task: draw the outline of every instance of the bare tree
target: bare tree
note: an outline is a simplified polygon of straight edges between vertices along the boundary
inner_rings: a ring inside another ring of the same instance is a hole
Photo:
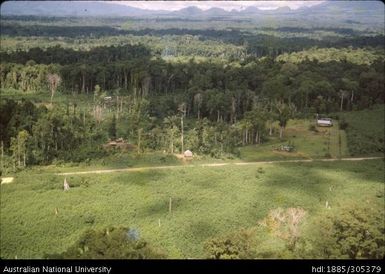
[[[290,248],[294,249],[300,235],[300,227],[299,225],[302,220],[306,214],[305,210],[301,208],[291,208],[287,209],[288,222],[289,234],[289,241]]]
[[[54,73],[49,73],[47,76],[47,82],[48,82],[51,93],[51,104],[52,106],[52,101],[55,93],[61,81],[61,77],[58,74]]]
[[[197,93],[194,97],[194,106],[196,107],[197,111],[197,116],[199,120],[200,118],[200,112],[202,104],[203,99],[201,93]]]
[[[344,110],[343,109],[343,105],[344,99],[345,98],[348,96],[348,92],[345,90],[341,90],[340,89],[339,94],[341,98],[340,107],[340,111]]]
[[[306,214],[305,210],[301,208],[289,208],[285,210],[281,208],[276,208],[278,209],[271,210],[266,218],[261,221],[260,224],[267,227],[270,230],[278,237],[287,241],[288,241],[288,246],[290,249],[294,249],[300,235],[300,224]]]
[[[68,191],[70,188],[69,184],[67,182],[66,177],[64,180],[64,191]]]
[[[178,109],[181,113],[181,152],[183,155],[184,151],[184,130],[183,119],[186,113],[186,105],[187,104],[183,103],[179,105]]]

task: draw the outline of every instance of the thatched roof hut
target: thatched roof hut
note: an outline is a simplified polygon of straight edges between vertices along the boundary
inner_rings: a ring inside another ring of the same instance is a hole
[[[189,150],[186,150],[184,153],[184,157],[187,158],[189,158],[193,157],[193,153]]]

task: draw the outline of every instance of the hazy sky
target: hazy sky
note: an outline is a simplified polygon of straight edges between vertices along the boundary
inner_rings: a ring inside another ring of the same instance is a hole
[[[249,6],[253,6],[257,7],[261,9],[275,9],[279,7],[289,6],[292,9],[296,9],[300,7],[307,6],[311,6],[320,3],[324,1],[111,1],[114,3],[121,4],[144,9],[161,10],[178,10],[190,6],[196,6],[200,8],[205,10],[210,8],[215,7],[221,8],[226,10],[230,10],[234,9],[239,10],[243,9]]]

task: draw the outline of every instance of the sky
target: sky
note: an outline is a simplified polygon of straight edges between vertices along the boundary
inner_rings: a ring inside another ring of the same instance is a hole
[[[125,5],[144,9],[159,10],[178,10],[190,6],[195,6],[201,9],[206,10],[213,7],[221,8],[229,11],[233,9],[237,10],[241,10],[249,6],[257,7],[262,10],[274,9],[287,6],[292,9],[296,9],[305,6],[310,6],[318,4],[324,1],[110,1],[113,3]]]

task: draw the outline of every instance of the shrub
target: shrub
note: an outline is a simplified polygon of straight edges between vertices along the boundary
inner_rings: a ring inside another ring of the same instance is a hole
[[[226,235],[210,239],[204,243],[204,247],[205,251],[209,258],[214,259],[238,259],[255,258],[256,256],[251,247],[250,243],[254,235],[253,230],[249,230],[241,229],[243,230]]]
[[[324,154],[324,157],[327,158],[332,158],[331,154],[328,152]]]
[[[361,258],[370,259],[380,259],[384,257],[385,253],[385,242],[384,235],[385,233],[383,212],[367,205],[353,206],[346,206],[337,212],[332,213],[328,215],[315,225],[318,227],[319,235],[314,235],[314,245],[318,256],[325,258],[344,258],[357,259]]]
[[[347,129],[349,125],[347,121],[343,119],[343,120],[340,121],[339,126],[340,129],[343,130]]]
[[[81,217],[83,218],[85,224],[90,224],[90,225],[94,224],[95,220],[95,216],[93,214],[87,213]]]
[[[313,124],[309,125],[309,128],[307,128],[311,131],[315,132],[319,132],[315,125]]]
[[[295,249],[296,244],[300,237],[301,233],[300,225],[306,215],[306,211],[301,208],[289,208],[285,210],[281,208],[275,209],[270,211],[267,217],[263,219],[260,223],[263,227],[264,226],[276,236],[286,241],[288,249],[292,251]]]
[[[138,240],[131,237],[129,232],[133,230],[123,227],[108,227],[110,228],[99,230],[89,230],[80,238],[76,244],[75,244],[62,254],[56,254],[46,255],[45,258],[56,259],[155,259],[166,258],[165,253],[154,248],[147,242],[143,240]]]
[[[286,209],[278,208],[270,211],[267,217],[260,221],[258,225],[248,229],[244,229],[210,239],[204,243],[204,248],[208,258],[215,259],[241,259],[264,258],[290,258],[299,257],[297,254],[297,243],[301,238],[301,227],[307,213],[303,208],[288,208]]]

